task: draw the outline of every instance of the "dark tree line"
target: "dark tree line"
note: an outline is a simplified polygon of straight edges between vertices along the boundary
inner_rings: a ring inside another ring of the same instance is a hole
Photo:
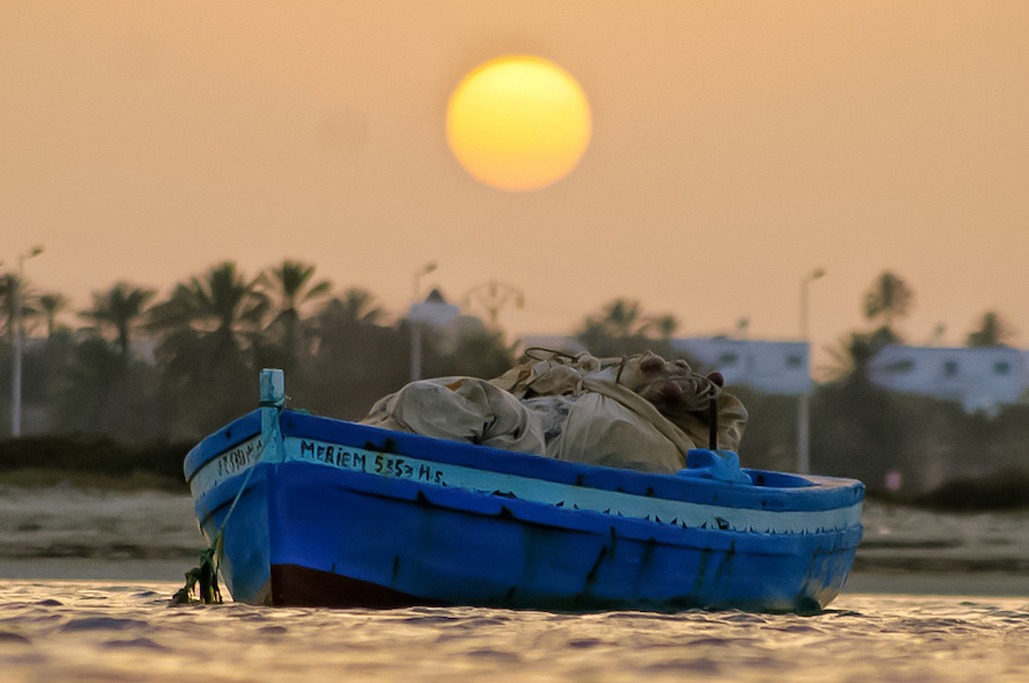
[[[361,418],[377,399],[399,388],[410,379],[410,321],[390,315],[368,291],[358,288],[338,289],[303,262],[287,260],[252,277],[227,261],[176,284],[163,299],[152,289],[122,282],[94,295],[88,309],[72,312],[64,295],[23,288],[21,314],[31,335],[24,353],[23,391],[26,432],[102,435],[126,444],[194,440],[256,406],[257,371],[264,367],[284,368],[292,407],[349,419]],[[956,403],[888,393],[872,384],[868,375],[869,362],[884,345],[904,341],[898,325],[914,304],[914,293],[902,279],[888,272],[878,277],[860,302],[869,326],[843,336],[834,349],[830,380],[817,384],[811,399],[811,458],[815,471],[862,478],[874,491],[889,468],[911,473],[942,466],[947,474],[966,475],[986,465],[1026,467],[1021,460],[1029,443],[1029,407],[1012,405],[993,418],[964,414]],[[646,314],[639,302],[618,298],[583,319],[575,337],[596,356],[615,356],[649,350],[670,359],[676,357],[670,342],[679,325],[672,316]],[[517,361],[502,332],[478,323],[425,331],[422,375],[498,376]],[[748,408],[751,418],[740,452],[745,465],[790,471],[796,462],[796,399],[732,387]],[[9,433],[10,385],[14,281],[7,277],[0,292],[0,434]],[[997,313],[988,311],[967,338],[968,346],[997,346],[1011,338],[1013,332]],[[62,323],[74,314],[80,323],[75,329]]]
[[[82,324],[76,329],[60,325],[60,314],[70,314],[66,297],[23,290],[23,317],[32,334],[23,356],[23,403],[26,424],[53,433],[99,433],[128,442],[195,439],[256,406],[257,372],[265,366],[285,369],[288,393],[295,407],[351,419],[360,418],[376,399],[399,388],[410,378],[410,329],[406,320],[391,320],[372,294],[357,287],[336,292],[329,281],[317,278],[313,265],[287,260],[251,278],[231,262],[224,262],[175,285],[168,297],[158,300],[156,290],[121,282],[93,295],[92,307],[76,313]],[[453,338],[430,329],[423,336],[425,373],[494,376],[513,364],[513,352],[499,331],[472,325]],[[11,367],[13,325],[6,315],[0,361],[5,369]],[[0,383],[0,409],[9,416],[10,374],[5,372]]]

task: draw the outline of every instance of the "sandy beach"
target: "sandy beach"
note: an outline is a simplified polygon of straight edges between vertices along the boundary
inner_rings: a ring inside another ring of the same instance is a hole
[[[181,581],[205,544],[197,528],[189,496],[152,491],[122,492],[87,490],[61,486],[49,488],[0,488],[0,577],[10,579],[61,579]],[[865,535],[846,591],[850,592],[967,595],[1029,595],[1029,511],[968,514],[941,514],[872,502],[866,503],[863,519]]]
[[[847,588],[851,592],[928,593],[950,595],[988,595],[1029,596],[1029,510],[981,513],[944,514],[870,501],[866,501],[862,517],[864,535]]]
[[[4,578],[147,580],[182,580],[185,572],[196,564],[197,554],[206,544],[198,529],[189,496],[153,491],[119,492],[88,490],[59,486],[51,488],[0,488],[0,575]]]

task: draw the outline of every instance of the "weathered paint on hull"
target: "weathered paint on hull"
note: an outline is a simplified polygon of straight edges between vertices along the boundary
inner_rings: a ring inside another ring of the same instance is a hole
[[[307,464],[259,465],[226,527],[224,575],[234,599],[255,604],[383,607],[418,604],[460,604],[571,610],[634,609],[665,611],[694,608],[808,612],[826,606],[841,589],[851,565],[861,530],[787,536],[659,527],[645,521],[611,518],[595,512],[565,511],[562,519],[525,501],[443,489],[430,491],[412,482],[384,481],[369,475],[325,471]],[[220,492],[226,499],[205,526],[212,538],[228,510],[233,479]],[[250,543],[254,539],[267,538],[267,543]]]

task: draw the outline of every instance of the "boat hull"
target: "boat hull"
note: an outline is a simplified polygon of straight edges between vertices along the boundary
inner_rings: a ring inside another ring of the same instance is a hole
[[[666,611],[695,608],[809,612],[825,607],[845,584],[861,534],[859,519],[863,487],[853,481],[751,472],[756,486],[601,468],[441,441],[284,411],[271,434],[253,414],[207,439],[186,459],[203,531],[212,540],[221,531],[224,550],[221,572],[235,600],[257,604],[386,607],[409,605],[473,605],[564,610],[632,609]]]

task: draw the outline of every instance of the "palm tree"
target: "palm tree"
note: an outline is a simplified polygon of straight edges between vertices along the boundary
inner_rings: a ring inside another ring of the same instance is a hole
[[[49,339],[53,337],[58,328],[56,319],[58,315],[69,308],[70,304],[70,300],[62,294],[58,293],[47,293],[42,295],[38,298],[38,302],[40,310],[45,317],[47,329],[47,338]]]
[[[648,350],[667,356],[673,355],[669,340],[679,324],[672,315],[645,316],[638,301],[617,299],[603,306],[600,313],[587,317],[582,328],[575,335],[593,354],[614,356]],[[654,331],[659,336],[653,337]]]
[[[872,320],[883,318],[883,327],[891,329],[895,318],[902,317],[908,313],[913,302],[913,292],[902,279],[887,270],[881,274],[866,294],[864,300],[864,312],[867,319]]]
[[[868,380],[868,372],[870,364],[878,350],[871,335],[854,332],[840,338],[836,346],[827,348],[834,361],[834,365],[821,368],[821,372],[830,380],[847,384],[865,384]]]
[[[374,296],[369,291],[359,288],[351,288],[343,292],[342,298],[333,299],[325,308],[323,313],[331,310],[342,319],[347,320],[355,324],[378,324],[382,322],[385,316],[385,311],[377,303]]]
[[[93,308],[80,312],[79,316],[93,321],[97,330],[101,332],[108,328],[114,329],[117,345],[123,359],[128,358],[130,350],[130,339],[132,331],[140,322],[146,311],[146,306],[156,293],[154,289],[136,287],[125,282],[118,282],[109,291],[93,293]]]
[[[653,330],[657,332],[659,339],[666,342],[671,340],[672,336],[677,330],[679,323],[677,319],[673,316],[666,314],[647,319],[646,330]]]
[[[246,278],[233,262],[226,261],[214,266],[204,273],[176,286],[168,300],[152,307],[148,327],[161,335],[157,350],[157,360],[163,376],[162,389],[166,392],[176,437],[196,437],[237,416],[251,405],[251,397],[245,389],[254,381],[251,352],[257,341],[261,322],[268,307],[267,298],[257,288],[257,281]]]
[[[641,304],[637,301],[632,301],[621,299],[617,299],[603,307],[603,316],[598,322],[614,336],[627,337],[637,334],[642,321]]]
[[[301,309],[327,295],[331,289],[331,283],[327,280],[314,281],[315,266],[288,259],[258,278],[257,285],[267,295],[276,301],[275,306],[278,312],[267,328],[279,338],[287,360],[291,363],[296,360],[301,342],[302,331]]]
[[[34,316],[38,312],[35,303],[34,293],[27,285],[27,280],[20,280],[15,273],[8,273],[0,282],[0,309],[2,309],[5,334],[8,340],[12,340],[15,320],[15,300],[20,302],[20,314],[23,321]]]
[[[372,328],[376,327],[385,319],[385,312],[378,304],[371,293],[361,288],[351,288],[344,291],[342,297],[334,297],[325,304],[314,320],[317,341],[316,348],[316,355],[324,357],[330,349],[340,348],[340,341],[349,338],[357,340]]]
[[[995,311],[986,311],[980,320],[979,327],[967,336],[967,346],[976,348],[1002,346],[1013,336],[1013,332],[1005,321]]]
[[[318,411],[356,419],[364,415],[372,404],[381,397],[400,388],[408,379],[408,356],[410,341],[400,328],[381,325],[386,316],[373,295],[364,289],[353,288],[332,299],[324,306],[315,319],[317,339],[309,365],[307,393],[304,398],[307,406]]]
[[[0,309],[3,313],[2,320],[4,324],[4,335],[10,341],[12,338],[14,323],[14,303],[16,288],[18,283],[15,275],[8,273],[0,281]]]
[[[188,328],[203,336],[212,335],[225,347],[238,350],[252,340],[256,327],[269,307],[267,297],[257,289],[257,280],[247,280],[234,262],[226,261],[214,266],[202,276],[193,276],[188,282],[177,284],[169,300],[154,307],[151,312],[150,328],[163,331]]]

